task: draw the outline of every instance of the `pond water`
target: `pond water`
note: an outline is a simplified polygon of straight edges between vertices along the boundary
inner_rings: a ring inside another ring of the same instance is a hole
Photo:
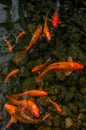
[[[47,112],[50,113],[50,116],[42,122],[36,123],[38,124],[32,123],[26,124],[19,121],[13,124],[7,129],[12,130],[16,129],[17,130],[67,130],[65,129],[74,130],[86,130],[86,12],[86,2],[83,0],[82,1],[78,0],[74,0],[70,1],[68,0],[60,1],[59,20],[59,24],[57,27],[53,27],[51,21],[53,14],[56,9],[56,0],[24,0],[18,1],[20,0],[14,0],[10,1],[4,0],[5,1],[0,0],[0,116],[2,119],[0,122],[0,130],[5,130],[7,124],[11,117],[5,108],[4,105],[9,102],[6,97],[6,96],[23,92],[29,90],[38,89],[40,84],[38,83],[36,79],[39,73],[32,73],[31,71],[33,67],[44,63],[50,58],[52,59],[47,63],[49,64],[61,61],[67,61],[70,55],[74,61],[84,66],[84,68],[80,70],[76,70],[62,80],[58,76],[58,72],[54,71],[51,71],[44,76],[42,80],[42,84],[43,90],[48,92],[48,97],[58,104],[59,104],[62,109],[62,113],[58,113],[52,104],[48,103],[47,97],[37,97],[33,99],[37,104],[41,112],[40,117],[35,118],[38,120],[42,118]],[[42,35],[38,40],[31,48],[27,53],[23,53],[27,47],[35,31],[40,24],[44,27],[45,16],[48,11],[48,16],[47,24],[49,28],[51,35],[51,40],[49,41]],[[20,70],[20,72],[16,74],[9,79],[6,84],[4,81],[6,77],[10,72],[16,68]],[[10,43],[12,47],[12,51],[10,53],[8,46],[4,41],[5,37]],[[16,37],[23,31],[26,33],[16,42]],[[31,98],[27,96],[26,98]]]

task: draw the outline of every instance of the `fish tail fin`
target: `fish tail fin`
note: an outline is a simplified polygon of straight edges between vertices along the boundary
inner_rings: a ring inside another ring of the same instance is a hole
[[[6,97],[12,104],[17,105],[18,105],[19,101],[18,101],[14,98],[10,96],[6,96]]]
[[[50,71],[50,69],[48,69],[48,67],[41,73],[40,73],[36,80],[36,81],[40,81],[45,75],[48,71]]]
[[[49,12],[47,11],[45,18],[45,25],[47,22]]]

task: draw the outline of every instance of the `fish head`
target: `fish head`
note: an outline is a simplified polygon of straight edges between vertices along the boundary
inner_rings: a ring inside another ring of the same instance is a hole
[[[50,32],[47,32],[46,37],[49,42],[51,40],[51,36]]]
[[[9,48],[8,48],[10,52],[12,52],[12,48],[13,49],[11,45]]]
[[[9,104],[5,104],[4,107],[7,111],[11,114],[15,112],[16,108],[14,105]]]
[[[34,67],[32,70],[32,72],[37,72],[37,67]]]
[[[79,64],[77,65],[77,69],[83,69],[85,67],[83,65]]]
[[[74,67],[75,70],[82,69],[85,67],[81,64],[77,63],[76,63]]]
[[[55,17],[52,21],[52,23],[53,27],[57,27],[59,23],[59,20],[56,18]]]
[[[38,117],[40,116],[40,111],[38,107],[36,108],[31,112],[33,116]]]

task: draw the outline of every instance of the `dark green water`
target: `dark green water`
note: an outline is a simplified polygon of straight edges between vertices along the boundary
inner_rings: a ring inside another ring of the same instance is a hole
[[[60,18],[61,24],[57,28],[53,28],[51,24],[50,20],[54,11],[56,7],[55,0],[34,0],[26,1],[22,0],[18,2],[18,6],[12,6],[12,1],[3,0],[5,1],[0,0],[0,116],[4,119],[0,123],[0,130],[4,130],[7,123],[10,119],[9,113],[5,109],[3,104],[8,103],[6,96],[11,94],[20,93],[23,91],[31,89],[37,89],[38,85],[36,82],[37,73],[32,73],[31,70],[33,66],[38,65],[45,62],[49,58],[51,58],[50,64],[58,61],[62,61],[63,59],[67,60],[70,55],[73,59],[73,60],[79,63],[83,64],[84,68],[83,70],[78,70],[73,72],[70,76],[66,77],[63,81],[60,81],[57,76],[56,72],[47,73],[43,80],[43,89],[49,93],[49,97],[56,102],[61,106],[63,110],[62,114],[58,114],[53,106],[47,102],[46,98],[36,98],[36,100],[42,110],[42,116],[46,112],[50,112],[52,117],[41,123],[31,125],[31,124],[28,125],[20,123],[13,124],[8,130],[15,130],[13,129],[20,130],[67,130],[65,129],[74,130],[86,130],[86,12],[86,1],[74,0],[70,1],[68,0],[60,1],[61,6],[60,9]],[[27,56],[22,54],[22,50],[26,48],[29,43],[33,33],[39,25],[44,25],[45,16],[47,11],[49,11],[49,16],[48,25],[52,35],[51,41],[49,42],[43,37],[37,41],[37,42],[31,49]],[[9,72],[16,68],[19,68],[21,72],[14,76],[5,84],[4,83],[5,78]],[[10,54],[7,47],[2,38],[5,37],[12,43],[13,50]],[[19,39],[17,43],[15,43],[15,38],[21,31],[25,31],[26,35]],[[20,61],[17,59],[20,58]]]

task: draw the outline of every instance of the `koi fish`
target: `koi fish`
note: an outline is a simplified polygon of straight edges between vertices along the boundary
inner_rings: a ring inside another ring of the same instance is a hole
[[[18,40],[18,39],[27,34],[25,33],[27,32],[23,31],[21,33],[20,32],[16,38],[16,43]]]
[[[36,66],[32,69],[32,72],[38,72],[48,64],[48,63],[51,59],[50,57],[46,62],[40,65]]]
[[[7,123],[6,128],[10,127],[12,124],[17,122],[18,121],[22,123],[29,124],[36,124],[42,121],[43,121],[51,115],[49,114],[43,115],[45,116],[41,118],[43,119],[35,119],[20,111],[16,106],[9,104],[5,104],[4,107],[11,116],[11,118],[9,122]]]
[[[51,34],[48,27],[47,22],[48,17],[47,19],[48,15],[48,11],[45,18],[45,19],[43,32],[46,39],[49,41],[51,40]]]
[[[18,98],[25,95],[34,96],[47,96],[48,94],[48,92],[41,90],[28,90],[30,91],[25,91],[25,92],[18,94],[16,94],[10,95],[16,98]]]
[[[60,4],[58,0],[57,0],[56,4],[56,8],[57,7],[52,16],[52,18],[51,22],[53,27],[58,27],[59,23],[59,10]]]
[[[24,53],[27,53],[34,44],[36,44],[37,40],[40,38],[42,31],[42,26],[40,25],[34,33],[29,44],[25,50],[24,49]]]
[[[40,113],[39,107],[37,106],[35,102],[29,99],[17,100],[14,98],[10,96],[7,96],[7,98],[10,102],[11,103],[14,105],[21,107],[19,108],[24,108],[21,110],[26,111],[26,110],[30,111],[33,116],[38,117],[39,117]]]
[[[20,71],[19,69],[15,69],[9,73],[6,77],[4,82],[7,83],[8,79],[12,77],[14,75]]]
[[[61,74],[62,74],[63,71],[64,75],[64,76],[68,76],[69,75],[75,70],[83,69],[84,66],[83,65],[73,61],[72,57],[70,57],[69,56],[68,61],[58,62],[51,64],[41,73],[40,74],[37,78],[36,82],[37,81],[38,82],[43,78],[46,73],[53,70],[54,71],[60,72],[58,73]],[[63,75],[61,75],[61,76],[62,76]]]
[[[54,14],[53,12],[52,21],[52,26],[56,28],[57,26],[58,28],[59,22],[59,15],[57,10],[55,10]]]
[[[9,40],[8,40],[4,37],[3,39],[4,41],[7,45],[9,51],[12,52],[12,46]]]
[[[57,111],[57,112],[61,113],[62,111],[61,107],[55,102],[53,101],[49,98],[48,97],[48,101],[54,106]]]

